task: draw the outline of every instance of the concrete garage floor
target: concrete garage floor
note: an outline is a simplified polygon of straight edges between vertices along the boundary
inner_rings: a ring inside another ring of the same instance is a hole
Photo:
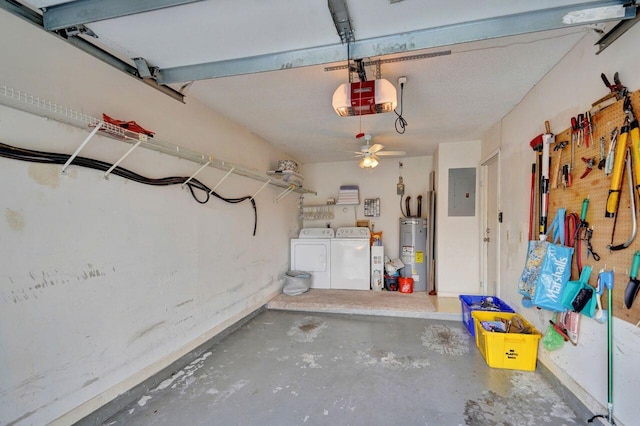
[[[175,371],[104,423],[108,425],[427,425],[559,425],[584,424],[589,415],[573,398],[560,395],[540,366],[535,373],[489,368],[461,321],[446,321],[434,319],[296,312],[267,310],[256,316],[180,370]]]

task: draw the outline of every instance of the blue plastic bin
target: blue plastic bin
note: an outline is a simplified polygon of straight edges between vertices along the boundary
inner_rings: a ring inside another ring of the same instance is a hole
[[[476,310],[514,313],[515,312],[512,308],[497,297],[493,296],[464,295],[460,295],[459,298],[461,302],[462,320],[467,329],[473,337],[475,334],[475,329],[473,320],[471,314],[472,311]],[[490,299],[493,303],[487,303]]]

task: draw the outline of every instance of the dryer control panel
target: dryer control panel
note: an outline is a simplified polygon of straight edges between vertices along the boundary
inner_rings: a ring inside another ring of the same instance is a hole
[[[365,227],[343,227],[337,229],[335,238],[362,238],[360,239],[366,238],[366,239],[370,238],[370,232],[369,228]]]

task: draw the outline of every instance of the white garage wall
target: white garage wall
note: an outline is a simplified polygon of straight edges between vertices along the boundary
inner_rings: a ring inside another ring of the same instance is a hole
[[[304,205],[326,204],[328,198],[338,199],[340,185],[359,185],[360,203],[354,210],[354,206],[334,206],[335,220],[304,220],[304,227],[322,227],[329,223],[332,228],[355,225],[356,220],[369,220],[375,224],[374,230],[384,232],[382,237],[386,255],[393,259],[399,257],[399,219],[402,215],[400,208],[400,198],[397,194],[397,184],[400,171],[399,162],[403,163],[402,174],[405,185],[405,196],[411,196],[411,212],[414,216],[417,212],[417,197],[422,194],[422,218],[428,213],[427,202],[427,193],[429,189],[429,177],[432,170],[433,156],[403,158],[383,157],[375,169],[362,169],[358,167],[357,161],[310,164],[303,165],[301,169],[305,184],[317,191],[317,195],[304,195]],[[381,209],[380,217],[364,217],[364,202],[365,198],[380,198]]]
[[[282,189],[269,186],[257,196],[258,232],[253,238],[253,210],[249,202],[227,204],[215,199],[204,206],[195,202],[186,188],[145,186],[113,175],[106,181],[98,171],[71,166],[65,176],[60,174],[61,167],[0,158],[0,347],[0,424],[46,424],[57,418],[65,425],[83,416],[177,359],[227,326],[255,310],[280,291],[283,273],[288,269],[288,239],[298,233],[296,198],[294,194],[275,204],[273,199]],[[62,104],[97,117],[103,112],[118,118],[131,119],[158,133],[156,137],[259,170],[271,169],[284,154],[242,128],[188,98],[185,106],[0,10],[0,22],[4,41],[0,46],[0,83]],[[72,153],[89,132],[0,106],[0,142],[39,150]],[[200,165],[139,148],[121,165],[149,177],[188,176]],[[80,155],[113,162],[129,148],[127,144],[96,136]],[[223,196],[234,197],[254,194],[263,182],[232,175],[217,189]],[[225,173],[208,167],[197,177],[212,188]]]
[[[640,56],[637,51],[640,34],[640,26],[636,25],[601,54],[596,56],[594,44],[599,36],[595,33],[587,36],[538,84],[517,107],[492,129],[483,142],[483,158],[500,145],[502,162],[501,203],[505,220],[501,228],[501,294],[507,303],[519,311],[540,330],[546,330],[551,314],[548,312],[522,308],[516,286],[526,255],[526,247],[531,163],[536,161],[529,144],[530,139],[544,131],[544,121],[549,119],[552,131],[557,133],[569,127],[569,118],[590,108],[590,103],[608,93],[600,79],[600,73],[604,72],[611,78],[617,70],[622,81],[632,90],[640,89]],[[543,362],[596,413],[606,412],[603,406],[607,400],[607,352],[606,327],[586,317],[582,322],[578,348],[567,345],[561,350],[549,353],[541,347],[539,355]],[[640,382],[640,371],[637,367],[640,354],[640,329],[629,323],[614,319],[614,411],[619,424],[637,424],[637,389]]]
[[[437,288],[439,296],[448,297],[456,297],[461,294],[482,294],[479,272],[480,236],[479,227],[479,173],[476,174],[476,199],[474,216],[456,217],[448,215],[449,170],[459,168],[475,168],[478,172],[481,144],[480,141],[445,143],[439,145],[437,155],[437,188],[436,252]]]

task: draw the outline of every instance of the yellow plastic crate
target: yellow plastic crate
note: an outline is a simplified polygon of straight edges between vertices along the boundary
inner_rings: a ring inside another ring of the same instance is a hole
[[[475,329],[476,344],[489,366],[495,368],[511,369],[529,371],[534,371],[536,367],[538,344],[542,334],[522,317],[514,313],[479,311],[471,311]],[[481,321],[493,321],[501,319],[510,319],[517,315],[524,324],[532,329],[533,334],[504,333],[487,331],[481,326]]]

